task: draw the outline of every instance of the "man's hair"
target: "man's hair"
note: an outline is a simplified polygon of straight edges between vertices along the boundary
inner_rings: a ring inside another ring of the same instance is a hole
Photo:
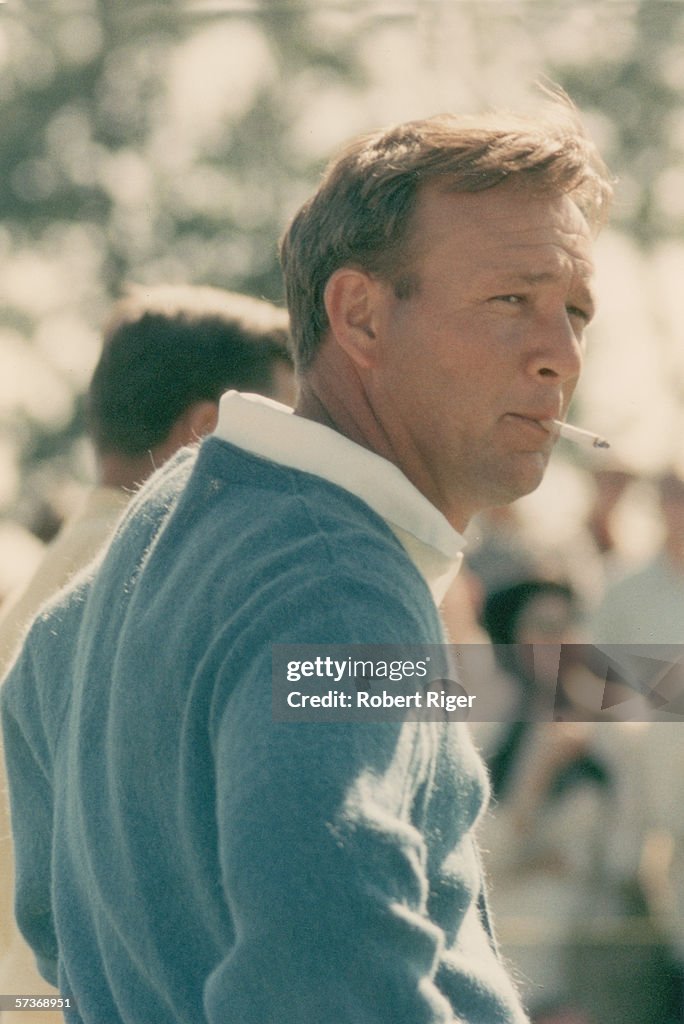
[[[512,179],[546,194],[569,194],[595,231],[605,219],[612,191],[610,176],[593,143],[586,136],[571,101],[558,91],[548,113],[534,120],[504,113],[478,116],[441,115],[396,126],[353,141],[329,166],[318,189],[297,214],[280,242],[296,367],[302,372],[311,364],[328,326],[323,294],[329,277],[340,267],[353,266],[392,282],[398,298],[409,297],[417,284],[411,272],[410,228],[419,190],[436,182],[447,192],[478,192]]]
[[[274,363],[290,363],[287,312],[261,300],[209,287],[160,285],[152,287],[132,286],[114,308],[104,331],[103,349],[90,385],[87,403],[88,426],[94,443],[99,453],[114,452],[135,457],[163,442],[178,419],[195,402],[204,400],[217,401],[225,390],[232,388],[269,393],[273,386]]]

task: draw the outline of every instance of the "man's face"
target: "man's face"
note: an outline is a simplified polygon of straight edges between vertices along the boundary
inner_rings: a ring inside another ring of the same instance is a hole
[[[380,283],[376,327],[377,359],[365,379],[368,398],[386,436],[395,461],[418,488],[460,529],[482,507],[506,504],[539,485],[555,440],[548,421],[565,414],[581,369],[584,329],[592,315],[590,232],[576,205],[566,196],[542,197],[508,183],[476,194],[446,193],[431,185],[420,194],[410,239],[411,265],[419,284],[410,298],[398,299],[389,283]]]

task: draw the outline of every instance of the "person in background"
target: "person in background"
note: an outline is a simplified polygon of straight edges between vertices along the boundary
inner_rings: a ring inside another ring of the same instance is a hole
[[[288,320],[286,311],[256,298],[206,286],[180,285],[131,286],[126,294],[114,307],[104,328],[102,351],[91,380],[87,398],[87,428],[95,451],[97,483],[87,494],[83,504],[53,541],[28,585],[9,599],[0,616],[0,674],[5,671],[22,630],[39,606],[97,553],[139,485],[181,447],[194,442],[215,429],[220,396],[229,389],[258,393],[293,405],[295,396],[294,379],[288,344]]]
[[[465,561],[475,579],[480,583],[482,600],[487,594],[538,574],[542,570],[540,549],[525,536],[516,505],[487,509],[474,518],[468,532],[468,546],[465,557]]]
[[[684,673],[680,665],[677,682],[679,712],[668,721],[650,722],[642,731],[638,762],[640,771],[640,796],[648,829],[644,870],[647,893],[651,910],[663,933],[670,941],[673,958],[673,972],[677,979],[676,1012],[671,1015],[672,1024],[680,1024],[684,1019],[684,816],[681,798],[681,783],[684,776],[684,739],[682,735],[684,707],[682,700]]]
[[[550,1003],[538,1007],[531,1017],[531,1024],[598,1024],[598,1022],[580,1010],[569,1008],[567,1006]]]
[[[86,495],[83,503],[46,550],[28,584],[9,600],[0,617],[0,672],[5,670],[22,632],[42,603],[92,559],[106,542],[137,487],[181,447],[195,442],[215,428],[219,399],[228,388],[255,392],[290,403],[294,402],[294,380],[288,346],[288,316],[283,309],[251,297],[205,286],[159,285],[133,288],[115,305],[104,330],[103,347],[88,392],[88,429],[95,451],[98,482]],[[5,796],[4,777],[0,777],[2,811],[0,818],[0,994],[56,994],[37,973],[33,955],[16,928],[11,907],[12,856]],[[55,1013],[23,1014],[23,1022],[55,1021]]]
[[[634,479],[634,473],[617,463],[603,467],[595,462],[590,468],[590,473],[593,484],[593,493],[591,505],[586,520],[586,530],[593,543],[598,554],[608,562],[617,557],[619,548],[615,520],[616,512],[627,490]],[[615,571],[609,564],[609,575],[613,575]]]
[[[70,1024],[199,1021],[248,1024],[525,1024],[527,1018],[498,952],[487,910],[475,828],[487,800],[487,776],[464,723],[444,721],[276,721],[273,712],[273,654],[278,645],[443,644],[437,607],[459,566],[466,523],[480,508],[507,503],[539,486],[556,440],[552,421],[565,415],[582,367],[584,331],[593,314],[592,237],[603,221],[611,191],[608,173],[567,102],[559,100],[547,118],[443,116],[410,122],[355,140],[332,162],[318,189],[292,220],[281,247],[299,388],[296,412],[253,398],[223,396],[216,431],[195,450],[185,450],[141,489],[96,571],[80,580],[37,618],[2,690],[2,706],[19,872],[17,915],[44,971],[77,1006],[66,1011]]]
[[[591,622],[595,643],[625,645],[623,655],[653,707],[653,719],[642,728],[639,756],[639,792],[648,833],[648,887],[652,909],[671,942],[677,962],[679,1011],[676,1022],[684,1020],[684,819],[680,786],[684,769],[684,660],[682,655],[684,640],[684,474],[679,460],[657,479],[658,511],[663,534],[660,549],[644,566],[616,581],[606,592],[603,602]]]
[[[639,722],[594,721],[594,707],[619,705],[635,692],[619,679],[607,684],[602,654],[587,643],[579,624],[583,619],[581,601],[572,587],[563,582],[535,577],[488,595],[481,615],[501,667],[518,687],[518,705],[486,753],[496,804],[484,827],[485,862],[492,878],[492,902],[504,951],[519,968],[532,1011],[553,1005],[557,1014],[543,1013],[541,1019],[587,1022],[619,1021],[623,1024],[641,1024],[646,1020],[667,1020],[675,984],[670,953],[651,920],[640,878],[640,865],[646,834],[642,804]]]
[[[658,477],[657,484],[660,518],[664,535],[661,549],[646,565],[614,582],[608,587],[601,603],[592,619],[592,636],[596,643],[633,645],[642,644],[681,645],[684,641],[684,475],[677,469],[672,469]]]
[[[620,516],[629,506],[637,476],[614,455],[604,450],[583,454],[582,461],[574,468],[585,493],[586,508],[576,521],[574,530],[569,530],[562,543],[555,545],[545,562],[544,575],[567,580],[581,599],[584,610],[586,633],[590,632],[588,625],[609,584],[635,564],[631,550],[633,537],[628,538]]]

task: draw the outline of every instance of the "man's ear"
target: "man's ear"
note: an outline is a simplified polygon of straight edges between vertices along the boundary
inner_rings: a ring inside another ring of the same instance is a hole
[[[215,429],[218,419],[218,404],[210,400],[198,400],[187,407],[173,425],[164,443],[170,450],[169,454],[179,448],[195,442]]]
[[[187,407],[172,425],[165,439],[151,450],[154,466],[160,466],[178,450],[183,447],[197,442],[204,436],[214,430],[218,421],[218,403],[210,400],[198,400]]]
[[[332,335],[336,341],[359,368],[367,369],[375,364],[377,353],[378,304],[380,288],[379,282],[364,271],[344,266],[333,273],[326,284],[324,300]]]

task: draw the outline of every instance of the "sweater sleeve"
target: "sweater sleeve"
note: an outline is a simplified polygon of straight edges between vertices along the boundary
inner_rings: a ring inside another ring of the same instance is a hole
[[[216,730],[215,747],[221,868],[225,894],[236,929],[235,945],[213,972],[206,985],[205,1006],[209,1024],[236,1020],[246,1024],[391,1024],[447,1024],[455,1021],[450,1005],[434,982],[446,937],[429,916],[428,854],[424,837],[412,821],[412,811],[433,767],[435,723],[324,724],[272,722],[270,644],[262,654],[254,659],[222,711]],[[379,589],[337,579],[321,583],[296,597],[296,625],[281,629],[272,642],[340,642],[412,642],[419,627],[399,602],[393,602]],[[356,621],[341,622],[344,608],[356,608]],[[244,643],[254,651],[256,633]]]
[[[32,657],[27,645],[19,656],[3,687],[3,735],[6,760],[11,767],[10,806],[15,862],[15,913],[20,930],[34,951],[39,972],[52,985],[57,985],[57,943],[53,919],[50,887],[53,808],[52,788],[46,770],[45,750],[41,731],[38,707],[28,710],[35,727],[30,731],[23,727],[23,716],[15,714],[13,698],[15,680],[27,695],[35,692],[32,682]]]
[[[53,865],[52,851],[55,815],[54,770],[55,743],[70,697],[72,679],[71,644],[62,643],[63,635],[75,638],[87,585],[85,581],[59,597],[37,616],[0,690],[4,747],[9,785],[11,819],[15,866],[15,916],[19,928],[35,955],[38,969],[43,978],[55,987],[58,983],[58,943],[53,915],[52,887]]]

